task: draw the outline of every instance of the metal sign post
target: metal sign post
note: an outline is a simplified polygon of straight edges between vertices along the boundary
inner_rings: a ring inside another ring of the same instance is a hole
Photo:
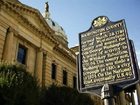
[[[112,86],[110,84],[110,86],[107,84],[106,84],[102,87],[101,94],[101,98],[104,102],[104,105],[115,105],[114,101],[113,94]]]

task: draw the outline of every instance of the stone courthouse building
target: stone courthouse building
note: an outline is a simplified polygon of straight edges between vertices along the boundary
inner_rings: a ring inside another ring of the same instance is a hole
[[[26,70],[32,74],[32,75],[37,77],[40,83],[40,85],[44,86],[48,86],[53,83],[64,86],[68,86],[74,88],[76,88],[77,84],[77,80],[76,73],[77,73],[76,66],[76,56],[75,52],[68,48],[68,41],[67,36],[65,32],[61,26],[60,26],[50,18],[49,7],[48,3],[46,3],[46,5],[45,16],[43,17],[41,13],[36,9],[21,3],[20,1],[16,0],[0,0],[0,60],[3,61],[11,63],[15,63],[21,65],[26,68]],[[96,105],[100,105],[100,98],[94,96],[94,98]]]
[[[70,49],[68,48],[68,44],[67,37],[64,32],[63,28],[50,19],[48,10],[46,10],[46,13],[44,18],[38,10],[31,7],[25,5],[21,3],[17,0],[0,0],[0,59],[5,61],[18,63],[26,67],[27,71],[28,71],[33,75],[37,77],[42,85],[48,85],[52,83],[62,84],[68,86],[76,88],[76,56],[74,52]]]
[[[21,3],[17,0],[0,0],[0,59],[5,61],[18,63],[26,67],[27,71],[28,71],[33,75],[37,77],[42,85],[48,85],[52,83],[62,84],[68,86],[76,88],[76,56],[74,52],[70,49],[68,48],[68,44],[67,37],[62,27],[60,26],[50,19],[49,14],[49,10],[46,10],[45,16],[44,18],[38,10],[31,7],[25,5]],[[45,5],[48,6],[48,4]],[[47,6],[46,9],[48,9]]]

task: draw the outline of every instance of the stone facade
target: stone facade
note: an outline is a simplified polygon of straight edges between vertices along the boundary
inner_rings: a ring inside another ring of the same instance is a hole
[[[12,63],[16,63],[21,65],[25,67],[32,75],[37,77],[41,86],[48,86],[53,83],[60,85],[68,86],[71,87],[75,88],[76,84],[76,72],[77,74],[76,65],[76,56],[75,52],[77,52],[77,50],[73,49],[69,49],[67,45],[68,44],[66,36],[62,36],[63,32],[60,32],[60,34],[54,30],[50,27],[46,20],[49,18],[44,18],[38,10],[21,3],[17,0],[0,0],[0,60],[1,60]],[[93,99],[96,105],[101,105],[103,104],[100,98],[96,96],[92,96]],[[61,37],[63,41],[61,42]]]
[[[41,14],[38,10],[31,7],[25,5],[16,0],[1,0],[0,3],[0,59],[9,62],[13,62],[18,63],[26,67],[27,69],[32,75],[37,77],[42,85],[48,85],[52,83],[53,82],[59,84],[57,85],[62,84],[63,76],[62,74],[64,69],[67,73],[67,86],[73,87],[73,77],[76,77],[76,57],[74,52],[70,50],[70,49],[59,42],[58,42],[54,36],[55,32],[50,28],[45,20]],[[56,66],[56,78],[54,79],[51,78],[51,71],[52,67],[51,66],[53,62]],[[24,62],[18,62],[18,59],[24,59],[19,57],[19,49],[24,50],[25,50]]]

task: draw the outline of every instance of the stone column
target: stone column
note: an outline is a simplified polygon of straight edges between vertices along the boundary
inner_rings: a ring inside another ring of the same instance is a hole
[[[14,34],[13,29],[9,28],[7,31],[5,42],[4,46],[3,55],[2,59],[5,61],[11,62],[12,60],[13,44],[14,36]]]
[[[125,93],[126,92],[122,91],[119,93],[120,105],[126,105]]]
[[[138,82],[136,85],[137,96],[138,100],[138,104],[140,105],[140,84]]]
[[[37,78],[39,82],[40,87],[42,84],[42,68],[43,56],[43,52],[40,48],[39,50],[38,48],[36,58],[36,62],[35,75]]]

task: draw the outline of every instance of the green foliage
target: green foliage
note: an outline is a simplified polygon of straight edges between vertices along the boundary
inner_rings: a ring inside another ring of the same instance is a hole
[[[26,71],[24,68],[18,66],[12,65],[0,65],[0,105],[38,105],[39,99],[39,87],[35,78],[31,76],[31,74],[27,72]]]
[[[55,85],[51,85],[50,87],[43,89],[42,90],[41,94],[39,90],[39,87],[35,78],[31,76],[31,74],[27,72],[26,71],[25,69],[14,65],[0,65],[0,105],[94,105],[93,100],[86,94],[82,94],[80,93],[76,90],[69,87],[59,87]]]
[[[86,94],[80,93],[76,90],[69,87],[57,87],[56,85],[52,85],[46,89],[44,89],[43,93],[41,98],[40,105],[94,105],[94,103],[90,96]]]

